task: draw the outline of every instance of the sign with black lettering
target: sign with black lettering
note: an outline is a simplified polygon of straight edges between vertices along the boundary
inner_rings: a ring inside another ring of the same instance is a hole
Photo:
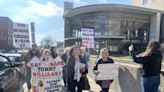
[[[82,39],[82,43],[83,47],[88,48],[94,48],[95,47],[94,44],[94,30],[89,28],[83,28],[81,29]]]
[[[30,47],[29,32],[28,24],[16,23],[13,24],[13,30],[14,28],[13,32],[13,36],[14,42],[13,40],[14,44],[14,47],[17,48],[29,48]]]
[[[53,61],[42,61],[38,58],[37,57],[33,57],[29,63],[26,65],[29,66],[31,69],[31,76],[32,88],[33,92],[57,92],[61,90],[62,86],[62,68],[63,64],[62,59],[58,57],[54,60],[55,59],[50,59]]]

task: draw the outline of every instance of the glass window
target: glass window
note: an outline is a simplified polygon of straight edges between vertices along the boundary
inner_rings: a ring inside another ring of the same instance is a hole
[[[135,31],[135,36],[138,37],[138,30]]]
[[[10,56],[9,55],[9,60],[10,58],[11,62],[20,62],[21,60],[21,58],[20,57]]]
[[[132,26],[132,21],[128,21],[127,25],[128,23],[128,26]]]
[[[148,0],[143,0],[143,5],[147,4]]]
[[[116,46],[109,46],[109,50],[114,52],[118,51],[118,47]]]
[[[148,32],[144,31],[144,40],[147,40],[147,33]]]
[[[3,70],[8,69],[10,67],[10,63],[8,61],[5,57],[0,56],[0,71]]]

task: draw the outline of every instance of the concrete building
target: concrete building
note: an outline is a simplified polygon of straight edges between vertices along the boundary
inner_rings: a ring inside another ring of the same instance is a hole
[[[31,24],[31,34],[32,40],[32,44],[35,44],[36,43],[35,34],[35,23],[33,22],[31,22],[30,26]]]
[[[133,0],[133,5],[138,6],[149,8],[154,9],[156,9],[164,11],[164,0]]]
[[[71,2],[64,2],[64,12],[66,12],[72,9],[73,9],[73,3]]]
[[[7,17],[0,17],[0,50],[3,50],[8,51],[12,49],[13,49],[13,24],[12,20],[11,20]]]
[[[129,45],[133,42],[133,43],[138,51],[144,50],[146,46],[149,41],[154,40],[161,41],[164,37],[159,34],[164,34],[164,30],[160,27],[164,27],[160,25],[162,23],[164,24],[161,20],[164,20],[163,14],[164,12],[159,10],[152,9],[141,7],[127,5],[111,4],[99,4],[95,5],[91,5],[75,8],[72,9],[64,13],[64,18],[65,22],[64,23],[65,29],[64,27],[65,35],[65,41],[64,39],[65,47],[70,46],[76,44],[82,45],[81,28],[90,28],[94,30],[95,49],[98,51],[98,50],[102,48],[107,47],[109,48],[111,52],[119,52],[127,54],[127,50]]]

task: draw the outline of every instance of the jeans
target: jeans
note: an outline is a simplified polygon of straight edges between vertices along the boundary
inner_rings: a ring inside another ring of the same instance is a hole
[[[160,76],[154,76],[146,77],[142,76],[141,79],[141,88],[142,92],[158,92],[158,87],[160,84]]]
[[[31,68],[30,68],[26,66],[27,75],[26,76],[26,80],[28,89],[31,89]]]

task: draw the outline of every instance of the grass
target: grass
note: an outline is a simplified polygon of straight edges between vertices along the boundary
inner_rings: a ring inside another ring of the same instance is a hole
[[[131,57],[129,56],[112,56],[112,57],[120,59],[131,59]]]
[[[131,56],[109,56],[112,58],[121,59],[119,60],[124,59],[131,60]],[[97,55],[92,55],[94,56],[90,56],[93,57],[97,57]],[[164,59],[162,61],[164,64]]]
[[[113,58],[122,59],[126,59],[131,60],[131,57],[129,56],[110,56]],[[162,61],[164,64],[164,59]]]

